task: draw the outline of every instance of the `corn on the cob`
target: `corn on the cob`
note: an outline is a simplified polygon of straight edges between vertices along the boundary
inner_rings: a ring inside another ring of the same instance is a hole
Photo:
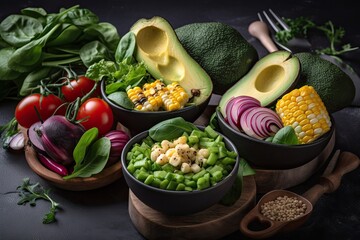
[[[189,95],[185,91],[179,84],[175,82],[167,86],[159,80],[149,83],[144,84],[143,88],[137,87],[132,88],[127,91],[128,96],[135,106],[135,110],[146,111],[156,111],[162,109],[168,111],[172,111],[180,109],[189,101]]]
[[[304,144],[311,142],[330,130],[331,122],[329,115],[323,102],[318,94],[312,86],[306,85],[298,89],[295,89],[282,97],[276,104],[276,111],[285,126],[292,126],[299,139],[300,143]]]

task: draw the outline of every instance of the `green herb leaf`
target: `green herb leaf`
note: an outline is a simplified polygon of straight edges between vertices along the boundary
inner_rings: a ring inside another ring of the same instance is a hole
[[[118,92],[114,92],[107,96],[108,98],[109,99],[118,105],[124,108],[129,109],[134,109],[134,103],[131,101],[126,92],[120,91]]]
[[[153,140],[157,141],[168,140],[172,140],[177,138],[183,135],[184,132],[191,134],[192,130],[199,130],[195,125],[191,123],[186,121],[181,117],[177,117],[166,120],[165,120],[155,125],[151,128],[149,130],[149,135]]]
[[[289,126],[284,126],[286,127],[281,128],[275,135],[272,140],[273,143],[290,145],[294,145],[299,144],[299,141],[297,136],[293,127]]]
[[[114,61],[106,61],[103,59],[98,62],[91,65],[87,70],[85,76],[96,81],[100,81],[104,78],[106,77],[109,81],[113,80],[114,78],[113,74],[117,71],[117,67]]]
[[[92,143],[97,139],[98,135],[98,128],[94,127],[85,132],[81,137],[79,140],[79,141],[74,149],[73,153],[73,157],[75,161],[75,163],[80,163],[84,158],[86,154],[87,150]]]
[[[102,171],[106,164],[109,157],[111,147],[111,143],[109,139],[105,137],[101,137],[103,138],[98,139],[95,143],[91,145],[84,159],[80,162],[75,164],[73,172],[69,175],[62,178],[66,180],[76,177],[89,177]]]
[[[50,191],[50,189],[45,189],[38,183],[33,184],[31,183],[29,178],[24,178],[23,181],[22,185],[17,187],[19,191],[20,200],[18,201],[18,205],[24,205],[28,203],[32,206],[36,206],[36,200],[41,199],[43,199],[50,202],[51,203],[51,207],[49,212],[45,214],[44,218],[43,219],[43,223],[46,224],[52,223],[56,221],[55,215],[60,206],[59,203],[55,202],[49,195]]]
[[[241,158],[240,161],[240,166],[242,166],[243,172],[243,176],[248,176],[256,174],[255,170],[249,165],[245,159]]]
[[[136,42],[135,34],[131,32],[129,32],[123,36],[120,41],[117,47],[115,54],[115,59],[118,64],[119,64],[125,59],[132,56],[135,50]]]

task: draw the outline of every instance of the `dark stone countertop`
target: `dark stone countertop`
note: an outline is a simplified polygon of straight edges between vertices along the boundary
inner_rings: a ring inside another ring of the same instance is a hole
[[[54,187],[31,171],[25,160],[23,152],[15,153],[0,149],[0,239],[8,240],[15,239],[89,239],[144,239],[137,231],[132,223],[128,213],[128,189],[123,178],[106,187],[100,189],[82,192],[65,191]],[[58,11],[60,7],[69,7],[76,4],[88,8],[98,15],[101,21],[108,21],[115,25],[121,35],[125,34],[133,23],[140,18],[149,18],[156,15],[164,17],[176,28],[188,23],[195,22],[220,21],[228,24],[238,29],[247,40],[255,46],[261,56],[267,53],[257,40],[251,37],[247,31],[247,27],[252,21],[257,20],[256,13],[271,8],[286,17],[310,16],[319,24],[331,19],[336,26],[343,26],[346,30],[344,41],[357,45],[360,41],[360,34],[356,19],[359,13],[358,9],[348,1],[293,1],[289,0],[269,1],[184,1],[176,2],[168,1],[164,2],[148,1],[124,1],[106,0],[100,1],[27,1],[13,0],[0,2],[0,19],[4,19],[9,13],[17,13],[21,9],[28,6],[37,7],[43,7],[49,12]],[[360,239],[360,168],[344,176],[342,184],[335,193],[324,195],[317,203],[313,213],[309,219],[298,231],[276,236],[270,239],[346,239],[351,240]],[[47,225],[42,224],[41,219],[48,210],[49,204],[44,201],[38,201],[36,207],[22,206],[17,205],[18,197],[15,191],[25,177],[29,177],[32,182],[40,182],[43,186],[52,190],[51,195],[64,207],[57,215],[58,223]],[[333,114],[336,124],[336,147],[344,151],[350,151],[360,156],[360,107],[349,107]],[[4,124],[13,117],[16,101],[0,102],[0,125]],[[354,54],[345,55],[344,58],[355,70],[360,71],[359,61],[360,55],[357,50]],[[223,239],[246,239],[238,230]],[[293,190],[302,191],[312,185],[316,179],[312,179]]]

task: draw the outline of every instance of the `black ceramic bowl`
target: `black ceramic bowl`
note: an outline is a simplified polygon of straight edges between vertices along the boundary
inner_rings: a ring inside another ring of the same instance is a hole
[[[236,146],[240,156],[242,157],[254,167],[261,169],[289,169],[301,166],[309,162],[320,154],[326,146],[330,140],[332,135],[335,130],[335,123],[333,118],[331,116],[332,125],[331,130],[319,138],[308,144],[294,145],[291,146],[271,143],[266,141],[257,139],[235,130],[226,122],[218,108],[216,110],[218,122],[221,132],[231,140]]]
[[[186,107],[182,109],[174,111],[166,111],[146,112],[126,109],[116,104],[107,98],[105,91],[105,83],[103,80],[101,83],[101,93],[102,97],[110,106],[113,112],[115,119],[131,131],[132,134],[136,134],[141,132],[147,130],[159,122],[168,119],[176,117],[182,117],[185,121],[193,122],[203,113],[207,106],[210,100],[211,95],[202,103],[199,105]]]
[[[126,158],[127,154],[135,143],[141,142],[141,140],[148,136],[148,131],[144,131],[130,139],[124,148],[121,155],[122,171],[127,184],[129,188],[136,196],[139,199],[148,206],[160,212],[170,215],[186,215],[202,211],[218,203],[234,184],[239,166],[239,158],[237,158],[233,169],[228,176],[227,176],[220,182],[214,186],[203,190],[185,191],[181,191],[165,190],[148,185],[136,179],[127,169],[127,163]],[[230,140],[221,134],[224,138],[224,142],[229,150],[237,152],[234,144],[230,142]]]

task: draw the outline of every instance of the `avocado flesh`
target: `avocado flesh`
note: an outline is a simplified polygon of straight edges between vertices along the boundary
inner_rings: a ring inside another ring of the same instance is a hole
[[[262,106],[267,106],[273,103],[283,95],[294,87],[298,78],[300,70],[300,63],[298,59],[292,56],[290,52],[284,51],[277,51],[268,54],[262,58],[251,68],[249,72],[234,85],[221,97],[219,105],[220,110],[224,117],[226,116],[226,105],[231,98],[243,95],[251,96],[259,100]]]
[[[305,52],[294,54],[299,60],[301,64],[300,79],[296,87],[300,87],[304,85],[309,85],[313,86],[326,106],[328,112],[331,113],[338,111],[350,105],[355,97],[355,86],[350,77],[334,64],[322,58],[316,54]]]
[[[140,19],[131,27],[130,31],[134,33],[136,37],[136,45],[135,58],[140,62],[144,62],[145,65],[148,71],[154,78],[161,79],[167,84],[171,84],[173,82],[178,82],[193,99],[192,101],[196,106],[204,102],[212,95],[213,85],[209,75],[205,71],[185,50],[179,41],[171,25],[163,18],[156,16],[150,19]]]
[[[211,77],[214,87],[213,93],[222,95],[242,77],[247,73],[259,58],[256,50],[241,34],[238,30],[226,24],[219,22],[205,22],[201,23],[191,23],[178,28],[175,31],[182,45],[187,51]]]

